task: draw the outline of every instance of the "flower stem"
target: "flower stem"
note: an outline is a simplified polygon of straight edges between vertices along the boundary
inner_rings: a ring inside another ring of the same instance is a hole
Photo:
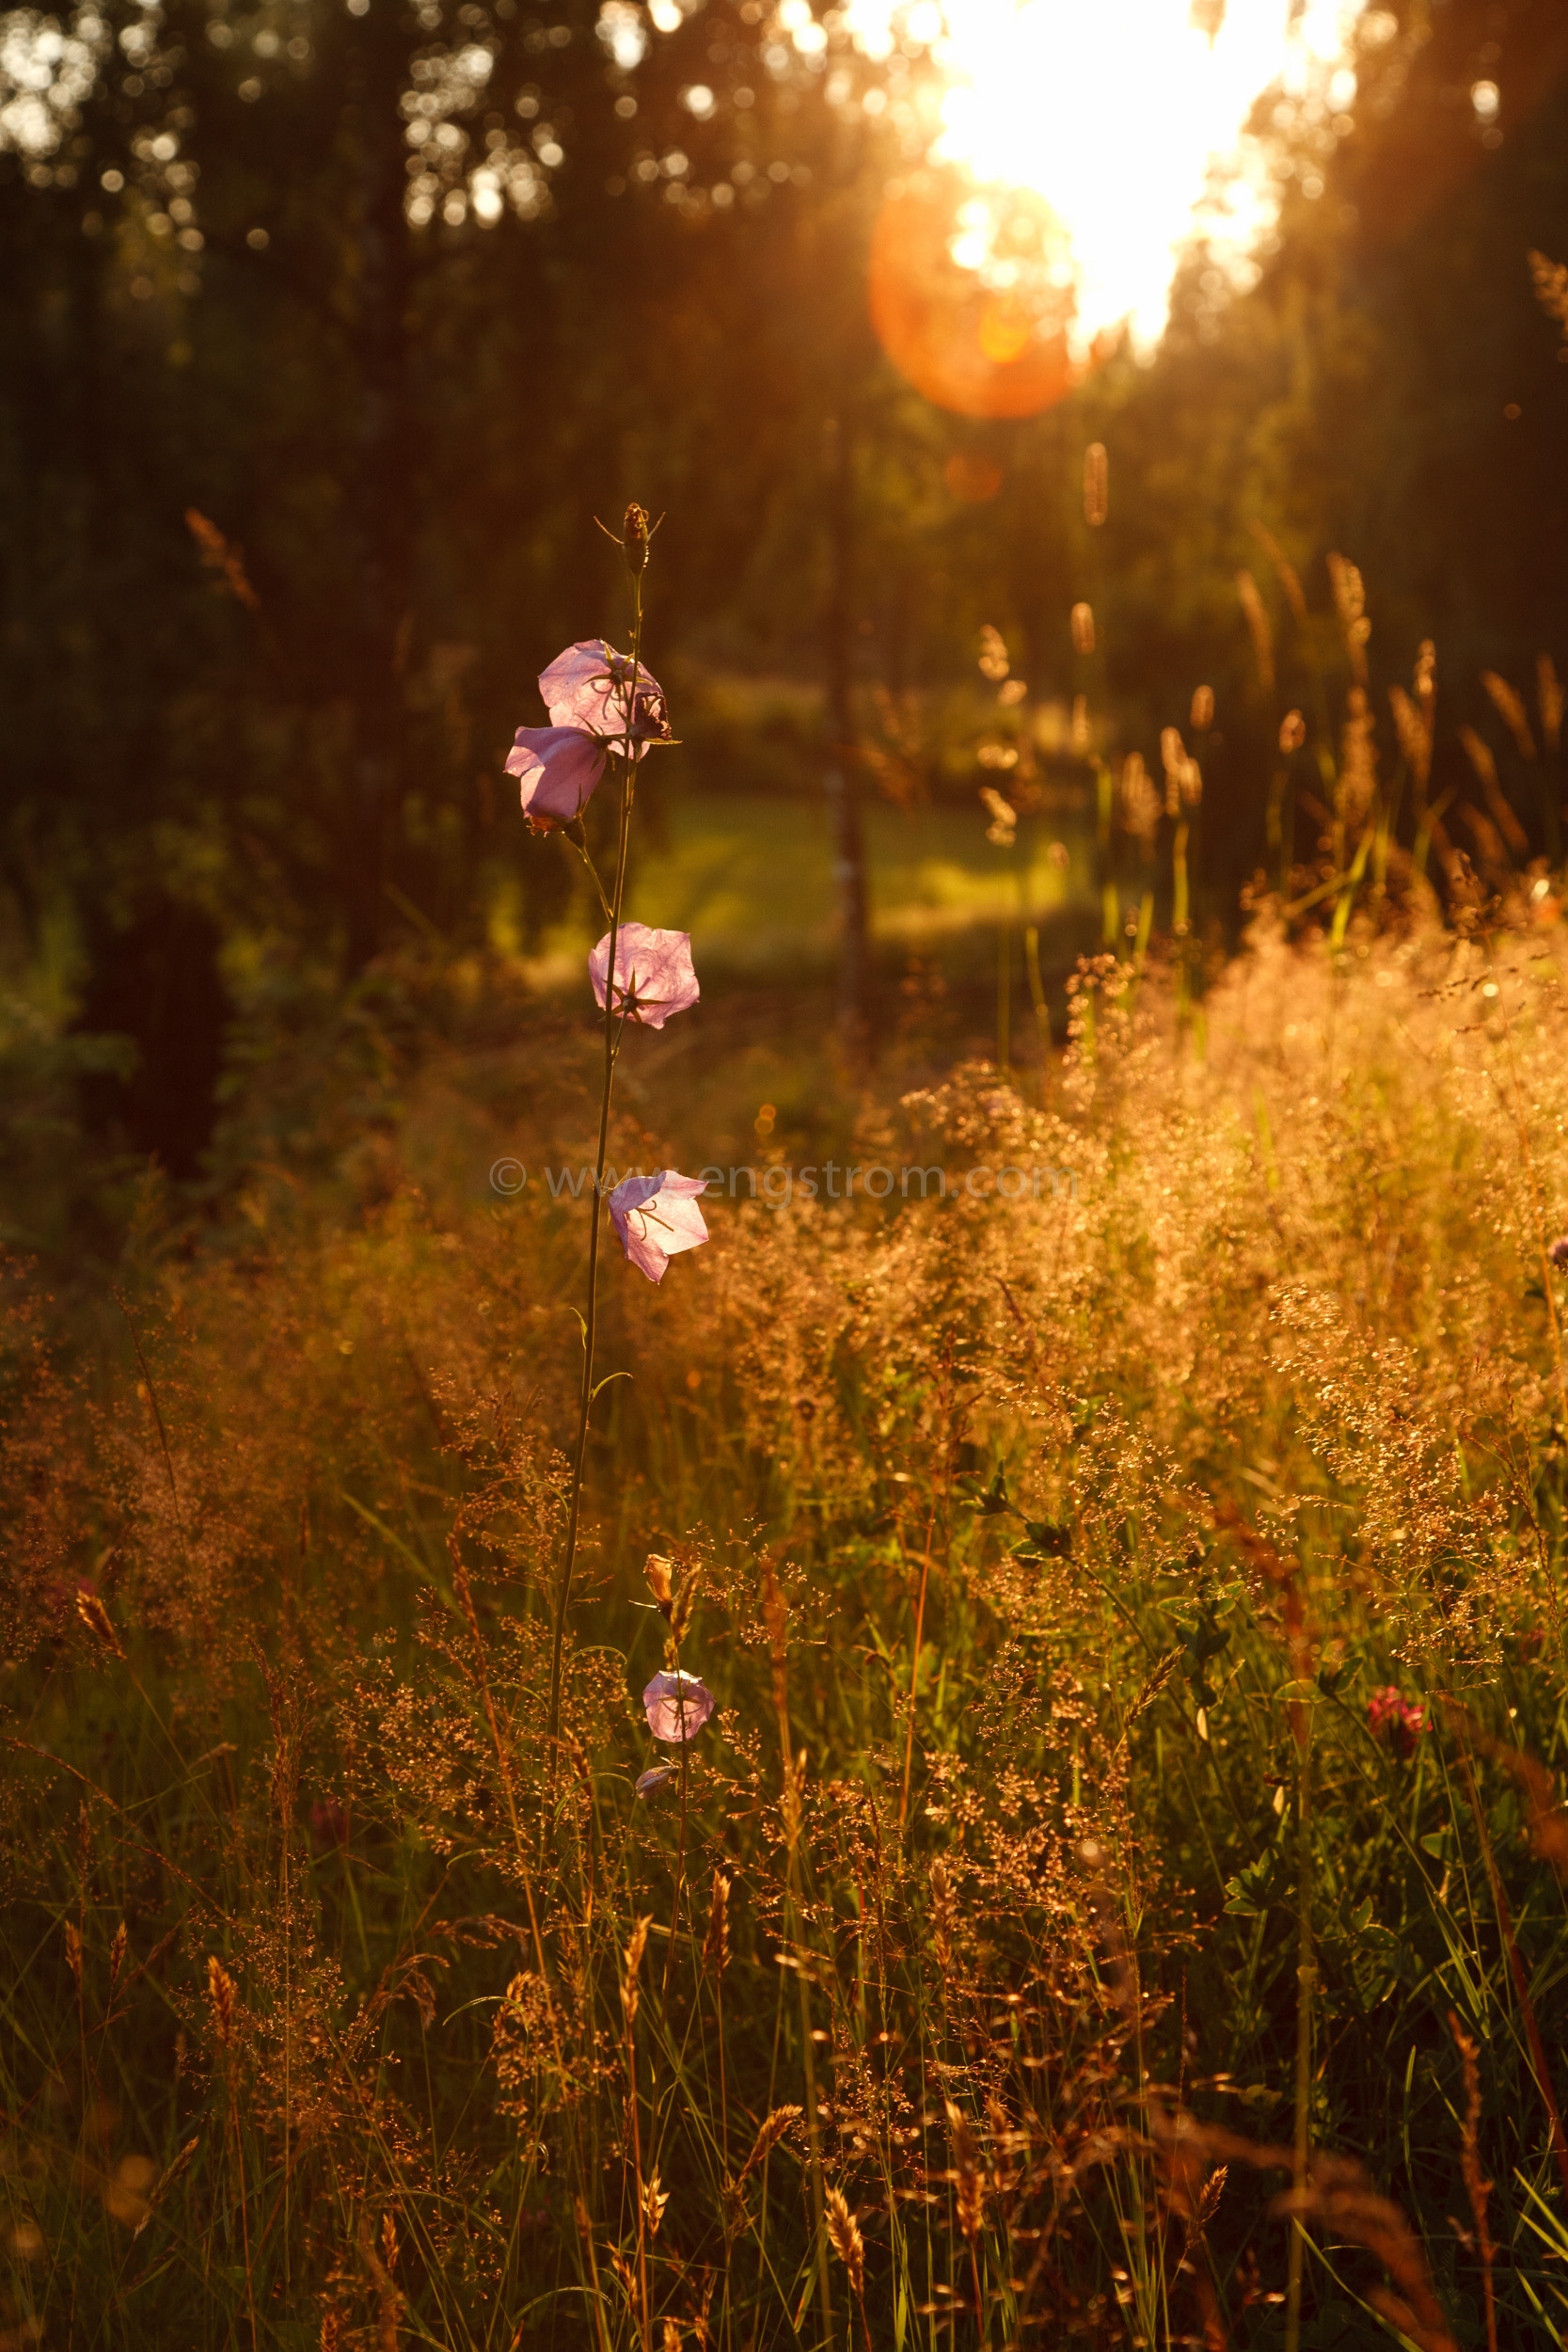
[[[642,615],[641,578],[633,580],[633,622],[626,707],[626,734],[621,756],[622,785],[617,857],[610,914],[610,953],[605,984],[604,1064],[596,1162],[591,1207],[587,1310],[583,1324],[583,1359],[578,1431],[574,1455],[565,1552],[557,1598],[553,1636],[547,1724],[549,1784],[553,1788],[559,1736],[564,1632],[580,1524],[580,1510],[590,1415],[593,1399],[602,1191],[614,1072],[623,1023],[617,1025],[615,984],[633,792],[637,702]]]

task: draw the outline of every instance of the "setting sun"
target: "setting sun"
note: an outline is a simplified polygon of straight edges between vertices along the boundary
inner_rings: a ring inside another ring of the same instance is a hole
[[[1354,76],[1342,61],[1361,6],[1317,0],[1291,24],[1290,0],[1239,0],[1189,8],[1185,0],[950,0],[932,52],[947,81],[931,160],[959,166],[976,190],[958,217],[949,249],[959,269],[974,272],[994,298],[988,356],[1018,338],[1017,291],[1042,264],[999,251],[997,232],[1014,191],[1042,199],[1057,227],[1043,261],[1053,332],[1060,334],[1065,306],[1068,350],[1080,366],[1102,336],[1126,323],[1137,346],[1147,350],[1163,330],[1177,260],[1195,233],[1207,236],[1220,266],[1244,276],[1250,253],[1271,226],[1276,200],[1247,125],[1259,100],[1274,87],[1329,123],[1354,98]]]

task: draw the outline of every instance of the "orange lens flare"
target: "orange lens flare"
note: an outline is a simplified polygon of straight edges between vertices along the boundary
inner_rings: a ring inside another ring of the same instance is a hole
[[[1025,191],[1014,192],[980,233],[958,223],[959,194],[952,183],[939,183],[888,198],[873,234],[869,272],[869,306],[873,326],[888,357],[918,391],[942,408],[974,418],[1018,418],[1038,413],[1063,398],[1085,371],[1068,348],[1075,300],[1064,232],[1047,205]],[[974,497],[951,481],[956,495]]]

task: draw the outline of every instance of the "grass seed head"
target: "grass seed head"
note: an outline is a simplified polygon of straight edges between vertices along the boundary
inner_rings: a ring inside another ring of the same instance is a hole
[[[983,2193],[975,2138],[967,2120],[954,2102],[946,2099],[944,2106],[953,2149],[957,2180],[957,2213],[960,2230],[972,2246],[979,2234],[983,2211]]]
[[[235,2029],[235,1990],[233,1980],[221,1960],[210,1955],[207,1963],[208,1986],[215,2033],[222,2047],[227,2051],[232,2050]]]
[[[103,1602],[98,1595],[82,1588],[76,1595],[76,1611],[81,1621],[100,1643],[118,1659],[123,1661],[125,1653]]]
[[[713,1886],[709,1921],[703,1950],[703,1965],[713,1966],[718,1977],[721,1979],[729,1959],[729,1931],[728,1913],[730,1882],[721,1871],[716,1869],[713,1876]]]
[[[858,2301],[863,2295],[864,2274],[864,2245],[861,2230],[842,2192],[835,2186],[827,2191],[827,2225],[831,2241],[848,2274],[852,2289]]]

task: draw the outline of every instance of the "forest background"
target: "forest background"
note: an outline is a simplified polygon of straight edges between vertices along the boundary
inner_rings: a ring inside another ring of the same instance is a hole
[[[188,1176],[209,1139],[234,994],[263,970],[335,983],[398,938],[528,949],[567,902],[567,863],[529,853],[499,766],[541,662],[614,607],[615,552],[594,525],[636,495],[662,514],[648,639],[684,712],[661,792],[815,798],[836,762],[863,803],[975,802],[977,632],[998,627],[1037,704],[1092,688],[1103,748],[1146,755],[1211,684],[1200,913],[1226,926],[1263,852],[1265,780],[1282,710],[1319,700],[1340,639],[1323,557],[1341,550],[1367,583],[1373,714],[1431,638],[1442,670],[1432,792],[1471,776],[1462,730],[1488,740],[1528,843],[1550,850],[1551,810],[1482,674],[1532,688],[1541,658],[1567,654],[1568,349],[1537,302],[1528,255],[1568,247],[1568,26],[1550,0],[1427,0],[1360,20],[1354,113],[1270,92],[1252,125],[1283,192],[1279,224],[1241,293],[1198,245],[1179,276],[1164,342],[1139,359],[1123,340],[1068,398],[1033,418],[969,419],[929,405],[881,356],[865,312],[866,252],[887,189],[921,167],[929,48],[894,25],[880,59],[850,46],[841,21],[736,0],[537,15],[527,6],[95,5],[66,23],[12,12],[0,56],[0,679],[6,714],[0,886],[12,1091],[50,1151],[76,1118]],[[1103,531],[1083,525],[1083,450],[1104,443],[1115,485]],[[1069,609],[1089,598],[1099,626],[1091,676],[1069,637]],[[1274,647],[1262,666],[1237,581],[1247,572]],[[1047,941],[1060,973],[1093,931]]]

